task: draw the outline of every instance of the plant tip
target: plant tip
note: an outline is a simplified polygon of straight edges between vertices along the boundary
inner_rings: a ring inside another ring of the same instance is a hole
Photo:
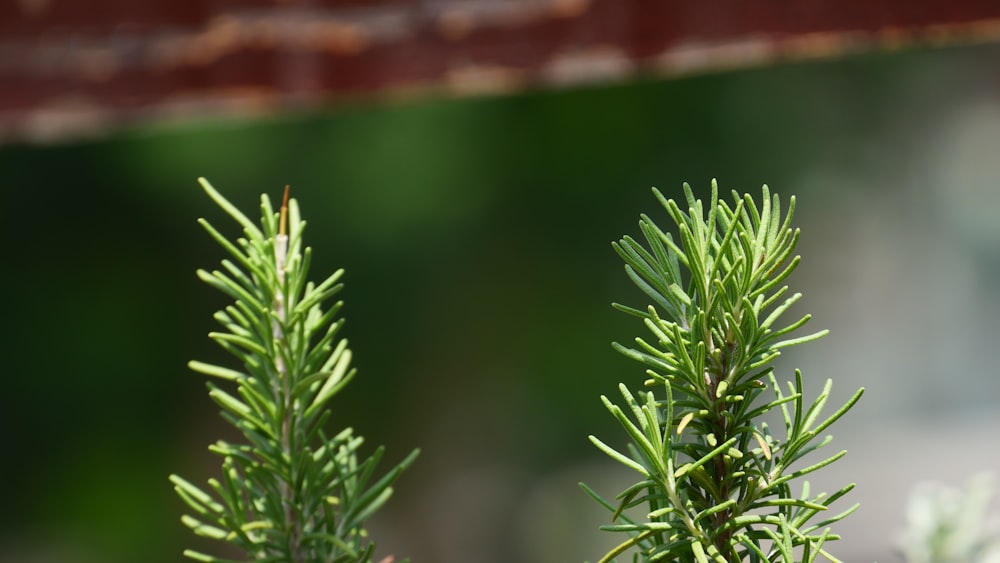
[[[284,191],[282,203],[280,211],[279,235],[287,235],[287,222],[288,208],[290,185],[286,185]]]

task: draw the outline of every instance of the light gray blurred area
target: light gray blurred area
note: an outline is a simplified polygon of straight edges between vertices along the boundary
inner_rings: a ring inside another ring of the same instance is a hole
[[[883,170],[865,174],[832,166],[812,171],[799,184],[804,194],[821,190],[828,198],[820,205],[805,203],[799,223],[805,231],[800,252],[805,258],[798,278],[817,323],[833,330],[821,343],[788,352],[782,364],[801,366],[813,382],[832,377],[840,398],[862,385],[867,392],[855,411],[831,429],[837,440],[829,447],[848,449],[848,457],[813,479],[828,490],[845,480],[858,482],[855,498],[863,503],[860,511],[837,527],[846,539],[836,549],[846,561],[901,561],[891,549],[899,531],[908,494],[923,480],[962,485],[977,473],[1000,471],[1000,368],[997,364],[1000,311],[1000,91],[970,68],[951,75],[943,68],[938,82],[915,79],[911,96],[901,98],[887,127],[866,143],[872,155],[888,155]],[[929,91],[938,95],[936,107],[925,104]]]

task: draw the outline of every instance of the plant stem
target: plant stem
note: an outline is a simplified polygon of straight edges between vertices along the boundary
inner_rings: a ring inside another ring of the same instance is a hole
[[[280,213],[279,231],[275,240],[276,271],[278,279],[278,288],[273,297],[273,306],[276,318],[272,323],[272,336],[278,348],[287,348],[283,327],[287,319],[284,296],[288,242],[287,222],[289,187],[286,186]],[[275,355],[275,367],[277,371],[283,405],[283,411],[281,433],[281,446],[286,459],[291,460],[296,448],[293,442],[292,430],[294,411],[292,399],[290,376],[283,356],[280,352]],[[305,561],[305,556],[302,552],[300,523],[295,509],[295,493],[290,482],[282,479],[280,485],[281,496],[285,517],[285,524],[288,529],[288,545],[293,561],[297,563]]]
[[[728,471],[722,455],[715,457],[713,461],[714,469],[714,475],[719,495],[715,503],[725,502],[729,497],[729,488],[726,478]],[[722,412],[724,406],[720,405],[716,415],[715,425],[719,443],[728,441],[729,437],[726,428],[726,419]],[[730,531],[725,531],[715,536],[714,542],[720,553],[725,554],[729,561]],[[715,525],[720,530],[731,518],[731,510],[727,508],[714,515]]]
[[[715,405],[714,411],[713,432],[716,436],[719,444],[730,440],[728,419],[725,415],[728,403],[724,398],[717,396],[719,386],[729,372],[732,361],[731,355],[734,343],[728,340],[728,335],[725,344],[720,350],[718,363],[709,361],[711,367],[707,370],[710,374],[711,382],[709,386],[709,401]],[[723,455],[715,457],[713,461],[714,477],[719,495],[715,500],[715,504],[719,504],[729,500],[730,490],[727,478],[729,472]],[[731,563],[739,563],[739,558],[733,551],[731,543],[732,532],[728,529],[714,536],[714,544],[721,554]],[[733,518],[733,510],[728,508],[718,512],[714,516],[714,523],[717,529],[721,529]],[[715,348],[714,339],[709,336],[708,341],[709,348]],[[709,357],[713,356],[709,351]]]

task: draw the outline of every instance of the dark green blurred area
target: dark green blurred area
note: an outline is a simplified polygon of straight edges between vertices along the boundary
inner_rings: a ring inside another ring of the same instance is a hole
[[[414,555],[415,561],[456,561],[455,546],[476,545],[465,561],[545,561],[511,538],[524,526],[554,526],[521,511],[522,495],[543,477],[603,457],[586,440],[588,433],[614,438],[620,431],[597,400],[620,382],[640,382],[642,370],[616,355],[608,344],[641,334],[641,324],[610,309],[612,300],[642,305],[608,243],[636,229],[640,211],[664,218],[649,191],[652,185],[676,197],[684,180],[703,191],[715,177],[723,188],[756,193],[764,182],[780,194],[798,194],[805,217],[820,215],[833,195],[802,190],[796,183],[814,167],[851,169],[857,175],[880,175],[905,158],[899,148],[866,142],[900,117],[895,106],[905,98],[915,118],[963,101],[961,81],[1000,61],[997,45],[928,52],[914,51],[579,90],[533,93],[493,99],[429,100],[354,106],[252,122],[213,121],[122,132],[108,139],[69,145],[0,147],[6,263],[0,287],[6,300],[1,415],[8,430],[0,472],[5,491],[0,520],[0,562],[177,562],[184,547],[206,547],[178,523],[183,508],[165,478],[173,471],[200,482],[214,474],[219,461],[205,450],[210,442],[230,434],[206,395],[203,378],[184,367],[189,359],[229,362],[205,337],[225,299],[197,281],[194,269],[215,266],[224,254],[194,221],[201,216],[234,235],[233,223],[204,196],[194,180],[202,175],[253,218],[263,191],[277,198],[286,182],[302,206],[317,279],[340,267],[347,269],[344,313],[359,376],[333,404],[336,425],[351,424],[373,444],[385,443],[392,463],[419,445],[424,451],[413,471],[403,477],[380,525],[389,531],[378,552]],[[511,487],[494,514],[471,513],[438,494],[457,475],[490,475],[495,466]],[[427,531],[448,512],[474,530]],[[581,501],[600,523],[601,508]]]

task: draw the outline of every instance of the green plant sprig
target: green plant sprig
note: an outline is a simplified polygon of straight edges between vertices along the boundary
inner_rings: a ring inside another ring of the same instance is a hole
[[[313,252],[301,242],[304,226],[296,200],[288,198],[287,187],[280,212],[275,211],[266,195],[262,196],[259,228],[203,179],[198,179],[209,197],[242,226],[244,235],[233,243],[203,219],[198,221],[232,258],[222,260],[220,270],[198,270],[198,278],[235,300],[214,316],[224,329],[208,336],[243,363],[242,371],[192,360],[190,369],[235,385],[235,395],[208,381],[209,395],[222,409],[222,417],[241,432],[247,443],[216,442],[209,449],[223,458],[221,479],[208,479],[209,492],[174,474],[169,477],[176,491],[195,513],[181,519],[195,534],[234,544],[253,561],[296,562],[370,562],[374,547],[362,524],[392,495],[392,482],[417,458],[416,450],[376,481],[373,473],[385,450],[380,446],[367,458],[358,457],[363,440],[349,428],[329,437],[324,429],[331,413],[327,404],[355,375],[346,339],[337,338],[344,319],[337,317],[343,302],[329,303],[342,287],[340,269],[318,284],[306,280]],[[187,549],[183,555],[195,560],[222,563],[226,560]]]
[[[666,561],[684,563],[784,562],[813,561],[820,555],[837,562],[824,548],[825,543],[839,538],[827,528],[857,508],[812,522],[854,487],[849,484],[832,495],[812,494],[806,480],[798,496],[793,494],[790,482],[831,464],[846,454],[841,452],[801,468],[803,457],[829,444],[831,437],[820,435],[858,401],[863,389],[826,419],[820,420],[832,386],[829,380],[813,404],[805,406],[801,372],[782,390],[772,371],[782,348],[816,340],[827,330],[792,338],[790,334],[810,321],[809,314],[782,326],[778,322],[802,294],[789,295],[783,282],[800,263],[793,254],[800,232],[790,227],[795,205],[794,196],[783,218],[779,199],[764,186],[760,208],[751,196],[733,192],[733,205],[719,199],[715,181],[707,207],[685,183],[686,211],[654,189],[654,194],[677,227],[678,241],[643,214],[639,224],[646,246],[628,236],[612,245],[625,262],[627,275],[653,303],[643,310],[614,303],[616,308],[641,319],[653,338],[636,338],[634,348],[614,343],[615,349],[647,367],[646,389],[635,393],[620,384],[624,408],[602,396],[604,405],[625,429],[631,441],[625,454],[591,435],[590,440],[609,456],[638,472],[642,479],[620,493],[612,504],[584,485],[584,490],[612,512],[612,524],[603,528],[630,536],[600,560],[606,563],[634,548],[633,561]],[[761,417],[778,408],[785,426],[784,437],[775,436]],[[647,506],[646,522],[631,520],[624,511]],[[768,388],[775,398],[761,399]]]

